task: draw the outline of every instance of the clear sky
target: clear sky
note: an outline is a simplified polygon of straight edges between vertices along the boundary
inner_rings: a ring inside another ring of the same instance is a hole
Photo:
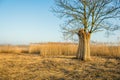
[[[55,42],[63,41],[62,34],[59,25],[63,23],[63,21],[59,19],[50,11],[52,6],[53,6],[54,2],[54,0],[0,0],[0,44],[27,44],[31,43],[48,42],[52,42],[57,41]],[[111,36],[108,38],[105,37],[104,32],[101,33],[103,34],[98,33],[95,35],[93,35],[92,40],[95,39],[95,41],[116,41],[119,36],[119,34],[112,36]]]

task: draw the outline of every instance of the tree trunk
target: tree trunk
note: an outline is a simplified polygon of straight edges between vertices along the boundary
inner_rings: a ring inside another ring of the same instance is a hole
[[[90,33],[85,32],[83,29],[81,29],[78,34],[79,39],[79,43],[78,47],[77,56],[76,54],[77,59],[83,60],[87,61],[85,60],[90,60]]]

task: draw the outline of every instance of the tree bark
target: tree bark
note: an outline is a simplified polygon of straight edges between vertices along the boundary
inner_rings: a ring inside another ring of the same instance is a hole
[[[91,59],[90,56],[90,36],[91,34],[84,31],[84,29],[80,29],[82,30],[79,30],[78,35],[79,39],[79,43],[78,47],[77,56],[76,54],[77,59],[83,60],[87,61],[85,60],[90,60]]]

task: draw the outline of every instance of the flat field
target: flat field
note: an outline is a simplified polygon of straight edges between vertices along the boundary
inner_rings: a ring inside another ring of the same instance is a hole
[[[120,80],[120,58],[118,57],[114,57],[92,56],[92,60],[90,61],[84,62],[86,61],[80,61],[76,59],[75,60],[75,56],[65,56],[43,57],[38,54],[19,53],[18,54],[12,53],[11,53],[0,53],[0,80]]]

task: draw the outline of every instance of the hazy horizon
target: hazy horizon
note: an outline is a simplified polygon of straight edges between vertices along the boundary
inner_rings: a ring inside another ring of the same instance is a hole
[[[66,41],[62,38],[62,34],[59,25],[63,23],[65,21],[61,19],[58,19],[51,11],[51,7],[54,6],[54,0],[0,0],[0,44],[28,44],[32,43],[49,42],[62,42]],[[108,37],[105,36],[104,31],[102,32],[100,32],[93,34],[91,39],[92,41],[105,42],[115,42],[120,41],[120,37],[119,35],[120,31],[117,31],[115,34]],[[120,22],[116,22],[119,20],[114,20],[110,23],[116,24],[120,23]]]

